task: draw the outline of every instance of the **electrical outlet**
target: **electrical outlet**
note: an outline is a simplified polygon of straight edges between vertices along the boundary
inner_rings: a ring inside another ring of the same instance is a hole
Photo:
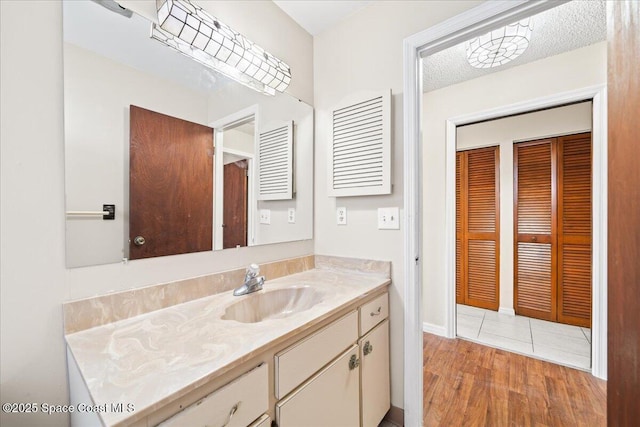
[[[347,223],[347,208],[345,207],[340,207],[336,208],[336,221],[338,225],[346,225]]]
[[[270,224],[270,219],[271,213],[270,209],[260,209],[260,224]]]
[[[293,224],[296,222],[296,209],[294,208],[289,208],[288,211],[288,223]]]
[[[378,229],[399,229],[399,207],[392,207],[390,208],[378,208]]]

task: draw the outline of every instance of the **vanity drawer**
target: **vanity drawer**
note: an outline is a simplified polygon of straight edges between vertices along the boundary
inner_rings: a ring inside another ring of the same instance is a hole
[[[268,371],[267,364],[262,364],[200,400],[158,425],[164,427],[219,425],[224,425],[230,427],[245,427],[253,422],[268,410]]]
[[[380,322],[388,317],[388,293],[384,293],[370,302],[363,305],[359,308],[360,316],[360,336],[364,335]]]
[[[354,311],[305,339],[275,355],[275,395],[279,400],[294,389],[351,345],[358,340],[358,313]]]

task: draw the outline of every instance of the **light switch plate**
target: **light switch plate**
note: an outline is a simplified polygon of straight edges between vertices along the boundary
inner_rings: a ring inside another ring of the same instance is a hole
[[[270,209],[260,209],[260,224],[270,224],[270,217],[271,213]]]
[[[346,225],[347,223],[347,208],[345,207],[337,207],[336,210],[336,223],[339,225]]]
[[[378,208],[378,229],[399,229],[399,207],[391,207],[389,208]]]
[[[294,208],[288,208],[288,214],[287,219],[288,217],[288,223],[292,224],[296,222],[296,209]]]

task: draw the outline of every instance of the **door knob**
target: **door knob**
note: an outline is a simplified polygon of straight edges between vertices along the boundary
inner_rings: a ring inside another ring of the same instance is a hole
[[[144,245],[146,241],[144,237],[142,236],[136,236],[134,239],[134,243],[136,246],[140,246]]]

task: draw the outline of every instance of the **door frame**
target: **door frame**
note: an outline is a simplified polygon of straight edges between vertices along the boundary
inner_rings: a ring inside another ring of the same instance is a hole
[[[223,153],[226,152],[246,156],[249,160],[248,170],[249,178],[248,184],[247,217],[247,246],[255,246],[255,221],[258,217],[257,210],[257,185],[253,177],[256,177],[255,153],[257,153],[258,141],[258,132],[260,120],[259,104],[255,104],[212,122],[209,124],[214,130],[215,161],[214,180],[214,188],[216,193],[224,191],[223,180]],[[254,135],[254,154],[239,151],[230,149],[225,149],[223,134],[225,130],[229,130],[239,126],[253,119],[255,128]],[[214,223],[213,232],[214,250],[222,249],[222,203],[218,203],[214,208]]]
[[[592,375],[606,380],[607,366],[607,327],[606,323],[607,291],[606,287],[607,267],[607,211],[607,130],[606,85],[598,85],[581,89],[565,92],[493,109],[451,118],[447,120],[446,143],[446,161],[448,166],[453,161],[453,171],[447,167],[445,180],[447,221],[453,225],[452,230],[448,223],[446,231],[447,248],[453,247],[453,253],[449,248],[445,254],[446,272],[453,270],[454,274],[447,274],[446,279],[447,286],[446,325],[446,336],[452,338],[456,336],[455,306],[455,220],[449,221],[449,215],[455,216],[455,168],[456,126],[547,108],[556,107],[564,104],[583,101],[592,101],[592,258],[592,337],[591,345],[592,351]]]
[[[421,223],[421,186],[422,82],[421,58],[487,32],[495,28],[558,6],[564,2],[514,0],[510,2],[486,2],[403,40],[403,143],[404,221],[406,225],[404,233],[404,358],[404,405],[405,425],[423,425],[422,329],[422,271],[420,262],[422,234]],[[455,155],[447,155],[446,163],[447,177],[453,169],[454,180],[448,179],[445,185],[448,196],[446,201],[447,257],[454,253],[453,262],[449,262],[446,267],[448,312],[445,322],[447,336],[455,336],[454,305],[452,310],[450,302],[455,300],[455,290],[449,285],[455,282],[455,244],[450,244],[455,238]],[[599,299],[601,308],[597,314],[601,323],[596,339],[601,343],[597,347],[598,353],[597,377],[606,376],[606,338],[606,324],[606,286],[601,286],[598,293],[594,293],[594,300]],[[592,125],[606,139],[606,90],[601,90],[592,97],[602,111]],[[601,161],[593,166],[602,176],[606,175],[606,147],[597,147]],[[594,241],[599,243],[598,259],[606,256],[606,232],[596,237],[594,232]],[[594,265],[594,277],[599,277],[601,285],[606,283],[606,265]],[[606,182],[600,182],[599,199],[593,201],[595,207],[599,201],[606,200]],[[599,209],[600,221],[606,223],[606,206]],[[447,135],[455,131],[455,124],[447,122]],[[450,142],[447,146],[447,153],[451,153]]]

